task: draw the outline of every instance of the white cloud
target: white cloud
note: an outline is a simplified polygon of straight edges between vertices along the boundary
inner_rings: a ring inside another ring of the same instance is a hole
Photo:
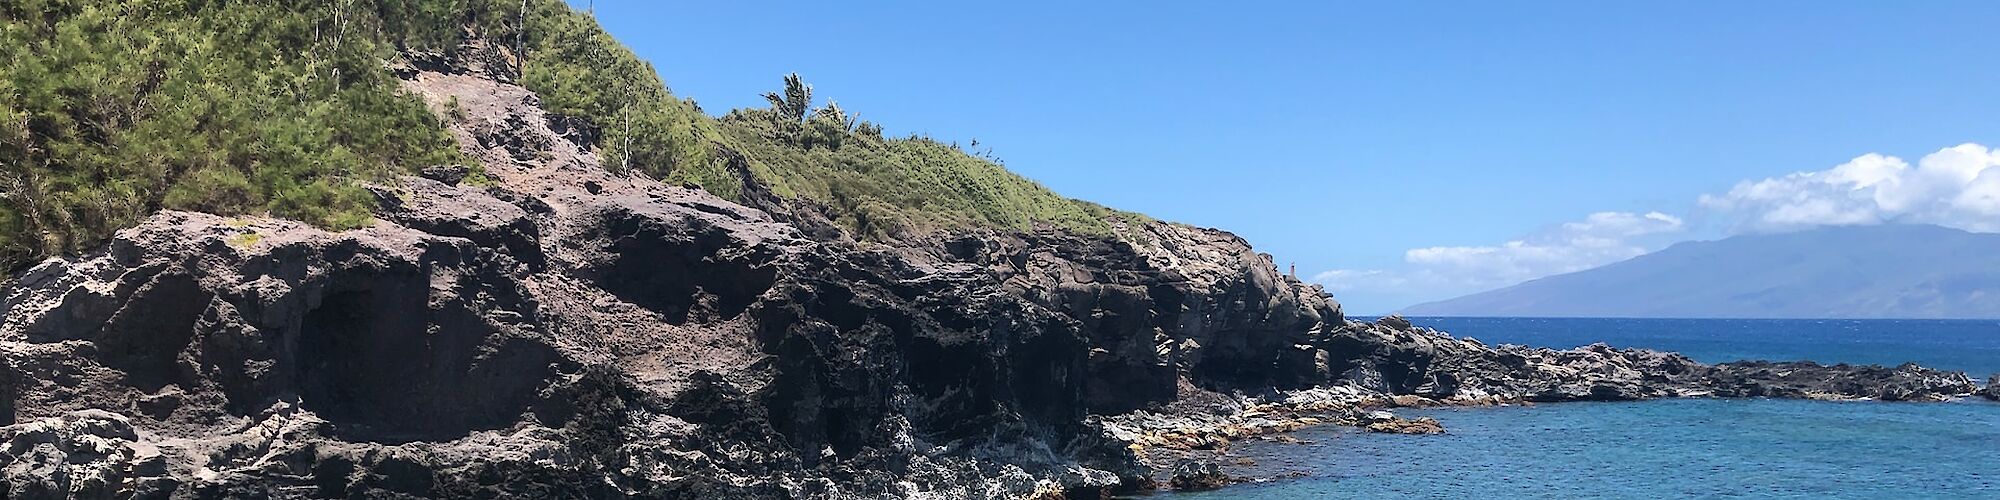
[[[1682,231],[1685,226],[1680,218],[1661,213],[1597,212],[1580,221],[1563,223],[1555,228],[1493,246],[1428,247],[1407,250],[1404,260],[1420,273],[1434,274],[1438,281],[1446,283],[1458,282],[1477,287],[1503,286],[1544,276],[1577,271],[1641,255],[1649,251],[1646,246],[1633,241],[1637,237]]]
[[[1386,287],[1398,286],[1402,284],[1401,278],[1383,270],[1359,270],[1337,269],[1318,273],[1312,277],[1312,281],[1322,284],[1330,291],[1339,292],[1363,288]]]
[[[2000,152],[1978,144],[1967,143],[1934,152],[1923,157],[1913,166],[1901,158],[1870,153],[1827,170],[1798,173],[1760,180],[1740,182],[1725,194],[1700,196],[1698,205],[1734,222],[1738,231],[1780,231],[1832,225],[1862,225],[1895,222],[1927,223],[1976,231],[2000,231]]]
[[[1399,271],[1369,270],[1336,270],[1320,273],[1313,278],[1333,291],[1409,289],[1454,293],[1464,293],[1509,285],[1549,275],[1578,271],[1644,254],[1650,250],[1647,237],[1684,231],[1686,225],[1680,218],[1662,213],[1601,212],[1588,215],[1584,220],[1564,223],[1525,237],[1490,246],[1443,246],[1411,249],[1405,252],[1406,269]]]

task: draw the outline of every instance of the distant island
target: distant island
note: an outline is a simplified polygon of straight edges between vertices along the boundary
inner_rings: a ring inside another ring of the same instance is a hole
[[[1643,317],[1785,318],[2000,318],[2000,234],[1985,234],[1927,225],[1834,226],[1792,233],[1741,235],[1720,240],[1681,243],[1657,252],[1597,268],[1543,278],[1500,289],[1408,307],[1401,313],[1417,316]]]

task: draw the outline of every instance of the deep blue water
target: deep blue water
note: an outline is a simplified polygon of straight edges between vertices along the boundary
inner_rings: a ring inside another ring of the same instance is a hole
[[[1298,477],[1198,494],[1174,495],[1175,499],[1430,498],[2000,498],[2000,404],[1971,399],[1948,403],[1909,403],[1693,399],[1614,403],[1567,403],[1498,408],[1405,410],[1404,414],[1436,417],[1448,430],[1444,436],[1409,436],[1362,433],[1350,428],[1320,427],[1295,433],[1310,444],[1247,441],[1236,444],[1230,453],[1253,461],[1260,476],[1296,472]],[[1416,323],[1487,341],[1565,348],[1602,341],[1619,346],[1677,350],[1707,363],[1740,359],[1809,359],[1824,362],[1896,364],[1907,361],[1982,374],[2000,372],[2000,324],[1992,321],[1547,319],[1415,318]]]

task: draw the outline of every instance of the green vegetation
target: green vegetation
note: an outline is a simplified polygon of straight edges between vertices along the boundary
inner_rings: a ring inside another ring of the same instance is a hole
[[[1110,219],[1138,217],[1060,196],[987,160],[926,138],[886,139],[878,124],[858,120],[833,102],[814,108],[810,86],[791,74],[769,109],[735,110],[719,121],[671,94],[654,69],[561,0],[338,0],[326,2],[142,0],[15,0],[0,8],[0,92],[0,268],[91,246],[158,209],[183,209],[225,214],[270,214],[339,229],[367,225],[373,202],[359,184],[435,164],[470,163],[421,100],[402,93],[387,63],[412,50],[519,66],[521,84],[541,95],[544,108],[596,127],[606,164],[740,200],[745,174],[783,196],[807,198],[829,208],[836,220],[866,238],[884,239],[936,229],[979,227],[1027,229],[1040,224],[1103,235]],[[729,166],[732,150],[748,159],[743,176]],[[491,182],[475,167],[472,183]],[[464,112],[447,102],[445,115]]]
[[[1029,229],[1038,223],[1096,235],[1109,233],[1107,218],[1142,219],[1136,214],[1117,212],[1091,203],[1064,198],[993,163],[926,138],[884,139],[880,125],[859,120],[833,102],[814,109],[811,88],[797,75],[786,75],[783,89],[765,95],[772,108],[733,111],[718,122],[692,103],[675,98],[652,68],[602,30],[593,19],[552,0],[536,1],[529,6],[523,85],[538,93],[549,111],[585,119],[603,129],[601,145],[610,167],[636,170],[670,182],[697,185],[721,197],[741,201],[742,179],[730,170],[719,150],[737,151],[747,156],[750,176],[783,196],[805,197],[831,208],[835,220],[863,237],[880,239],[936,229],[979,227]]]
[[[1093,203],[1065,198],[986,159],[924,137],[885,139],[879,125],[859,120],[832,102],[813,110],[812,89],[797,74],[785,75],[783,91],[764,94],[773,107],[733,111],[721,120],[732,140],[775,175],[762,180],[830,207],[837,222],[867,239],[887,239],[937,229],[984,227],[1026,230],[1042,224],[1088,234],[1109,234],[1109,219],[1143,220],[1143,216],[1111,210]]]
[[[267,212],[339,229],[367,224],[372,201],[356,182],[427,164],[465,162],[436,120],[416,99],[398,94],[396,81],[382,66],[392,47],[363,35],[380,29],[378,18],[349,2],[16,0],[0,7],[0,98],[0,266],[83,248],[161,208],[228,213]]]
[[[719,121],[706,115],[693,103],[675,98],[651,67],[602,30],[594,20],[555,0],[532,0],[524,17],[516,3],[463,1],[457,16],[492,45],[525,47],[521,84],[538,93],[549,111],[582,119],[602,129],[600,145],[610,168],[635,170],[672,183],[696,185],[722,197],[741,201],[742,179],[729,169],[722,149],[746,155],[750,176],[783,196],[803,197],[829,207],[838,222],[865,238],[883,239],[931,230],[976,227],[1028,229],[1039,223],[1090,234],[1108,234],[1110,217],[1141,221],[1142,217],[1063,197],[992,162],[926,138],[884,139],[881,125],[859,120],[832,101],[815,109],[811,88],[797,75],[786,75],[783,89],[765,95],[772,108],[735,110]],[[411,30],[404,43],[451,48],[456,43],[445,26]],[[516,41],[516,18],[525,19],[526,36]],[[417,18],[444,19],[436,13]]]
[[[558,0],[531,1],[527,21],[526,54],[521,83],[541,96],[545,108],[551,112],[583,119],[602,129],[601,144],[608,168],[636,170],[669,182],[702,186],[721,197],[738,199],[742,183],[726,166],[726,160],[715,152],[722,137],[713,119],[703,114],[694,104],[674,98],[650,64],[644,62],[599,27],[593,18],[574,11]]]
[[[240,248],[248,248],[253,246],[262,239],[262,235],[253,231],[240,234],[231,237],[227,239],[227,244],[233,247]]]

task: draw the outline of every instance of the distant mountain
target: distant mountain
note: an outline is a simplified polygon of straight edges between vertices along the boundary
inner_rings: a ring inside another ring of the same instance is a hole
[[[1715,241],[1684,242],[1654,253],[1588,270],[1543,278],[1505,288],[1406,308],[1402,314],[1446,316],[1865,318],[2000,318],[2000,234],[1982,234],[1928,225],[1883,225],[1824,228],[1794,233],[1737,236]]]

